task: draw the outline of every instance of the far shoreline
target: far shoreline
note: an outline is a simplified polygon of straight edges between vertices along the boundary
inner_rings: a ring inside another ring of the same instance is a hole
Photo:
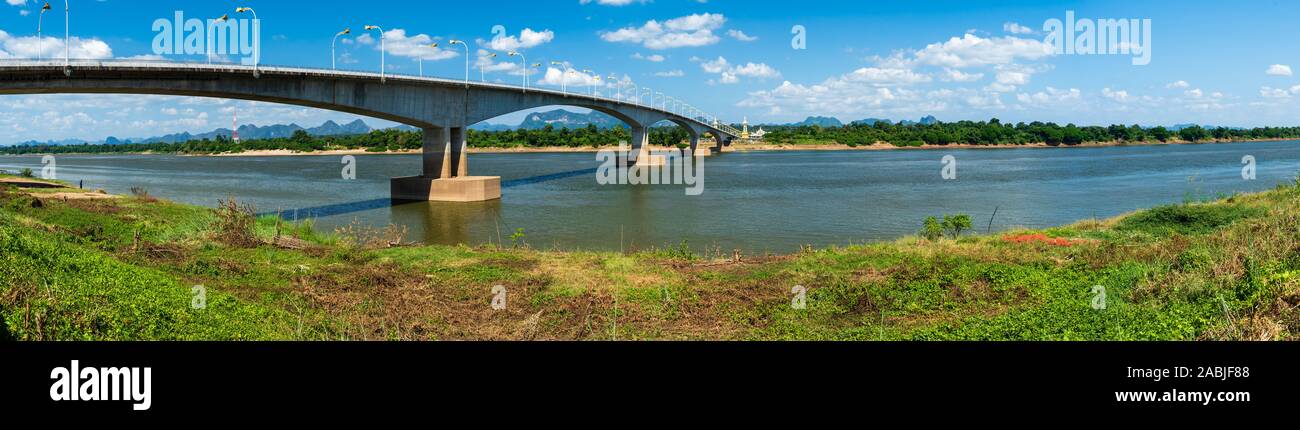
[[[901,146],[880,142],[870,145],[853,146],[834,143],[800,144],[778,144],[764,143],[731,145],[725,152],[849,151],[937,150],[948,149],[1010,149],[1033,148],[1055,149],[1060,148],[1094,148],[1136,146],[1160,146],[1299,141],[1295,138],[1269,138],[1264,139],[1230,140],[1209,140],[1194,142],[1175,140],[1165,142],[1155,141],[1130,142],[1116,141],[1083,143],[1076,145],[1049,145],[1045,143],[983,145],[965,144]],[[376,152],[360,149],[347,149],[301,152],[285,149],[269,150],[251,150],[234,153],[178,153],[150,152],[86,153],[60,153],[56,155],[172,155],[188,157],[267,157],[312,156],[373,155],[413,155],[422,153],[420,149]],[[600,147],[510,147],[468,148],[470,154],[556,153],[592,153],[608,150],[618,150],[620,146],[604,146]],[[45,155],[40,153],[8,155],[16,157]],[[651,150],[666,150],[668,147],[652,146]],[[701,144],[701,148],[712,148],[712,145]]]

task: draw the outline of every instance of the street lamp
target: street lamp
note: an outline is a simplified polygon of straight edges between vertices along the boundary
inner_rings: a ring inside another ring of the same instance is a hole
[[[594,73],[589,69],[583,69],[581,73],[584,73],[583,80],[586,83],[591,87],[591,91],[594,98],[595,93],[594,80],[590,81],[586,78]]]
[[[42,60],[43,48],[43,40],[41,36],[42,30],[43,14],[47,11],[52,10],[50,5],[47,1],[40,10],[40,14],[38,17],[38,54],[37,52],[38,61]]]
[[[481,80],[482,83],[486,83],[485,78],[485,67],[489,64],[484,64],[481,60],[478,68],[480,68]],[[491,58],[496,58],[498,55],[495,53],[490,53],[490,55],[480,56],[480,60],[485,59],[489,62],[491,61]]]
[[[523,92],[526,93],[528,86],[528,82],[529,66],[526,58],[523,53],[516,51],[510,51],[506,54],[512,57],[517,56],[521,57],[523,72]]]
[[[70,9],[68,0],[65,0],[65,64],[64,70],[65,76],[70,76],[72,72],[70,66]]]
[[[561,81],[562,90],[562,94],[567,97],[567,74],[571,72],[571,70],[567,64],[557,61],[552,61],[551,64],[560,66],[565,68],[565,70],[562,74]]]
[[[207,47],[206,51],[207,53],[207,61],[210,66],[212,63],[212,57],[213,55],[212,50],[212,46],[215,42],[209,33],[208,43],[206,43]],[[229,20],[228,14],[223,14],[217,21],[225,22]]]
[[[664,94],[661,92],[656,92],[655,95],[659,97],[658,98],[660,101],[660,110],[666,110],[661,107],[666,104],[666,100]],[[655,107],[654,102],[654,97],[652,97],[652,107]]]
[[[386,82],[386,52],[386,38],[384,34],[384,30],[380,27],[376,25],[364,25],[363,30],[370,31],[377,30],[381,37],[381,83]]]
[[[463,46],[465,50],[465,76],[464,83],[467,89],[469,87],[468,83],[469,75],[469,55],[468,46],[465,42],[458,40],[453,39],[448,42],[448,46],[459,44]]]
[[[639,87],[635,82],[629,82],[629,84],[633,86],[632,90],[632,103],[636,104],[640,104]]]
[[[621,88],[622,82],[618,78],[616,74],[612,73],[608,76],[609,82],[614,82],[616,89],[616,96],[615,101],[621,101]]]
[[[335,46],[337,41],[339,37],[350,34],[351,31],[350,28],[345,28],[345,30],[341,31],[334,36],[331,46],[331,58],[332,70],[337,70],[336,65]]]
[[[650,107],[653,108],[654,102],[654,93],[650,87],[646,87],[642,89],[644,90],[649,99],[649,104],[642,102],[642,106]]]
[[[423,64],[424,56],[418,56],[419,72],[420,76],[424,78],[423,71]],[[437,42],[435,42],[431,44],[428,46],[436,50],[439,46]]]
[[[255,40],[254,65],[254,76],[259,75],[260,53],[260,41]],[[247,7],[238,7],[236,10],[237,13],[243,13],[247,12],[252,14],[254,18],[254,28],[259,28],[260,22],[255,11],[251,8]],[[256,32],[260,35],[260,29]]]

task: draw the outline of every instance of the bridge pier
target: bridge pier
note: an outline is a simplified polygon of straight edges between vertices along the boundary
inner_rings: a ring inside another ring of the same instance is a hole
[[[649,131],[648,127],[640,126],[635,126],[631,128],[632,142],[632,147],[631,152],[636,155],[629,161],[633,166],[644,167],[662,166],[666,164],[666,158],[662,155],[653,155],[650,150],[649,135]]]
[[[469,176],[466,131],[465,127],[428,127],[423,130],[422,152],[423,172],[421,176],[394,178],[390,181],[391,199],[401,201],[425,201],[470,202],[495,200],[501,197],[499,176]]]

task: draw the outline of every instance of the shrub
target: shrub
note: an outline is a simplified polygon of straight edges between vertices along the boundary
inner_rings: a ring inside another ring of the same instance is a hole
[[[922,236],[929,240],[938,240],[944,235],[944,227],[937,217],[931,216],[925,219],[921,233]]]
[[[943,219],[942,228],[945,231],[954,239],[959,239],[962,232],[972,228],[972,222],[970,216],[963,214],[959,214],[954,216],[945,215]]]
[[[1263,212],[1262,209],[1252,208],[1236,205],[1168,205],[1147,210],[1126,218],[1118,224],[1117,229],[1123,231],[1140,231],[1156,235],[1183,234],[1205,234],[1244,218],[1255,216]]]
[[[216,212],[218,217],[216,239],[229,245],[240,247],[254,247],[261,243],[257,240],[254,230],[254,210],[250,204],[240,204],[232,197],[228,200],[220,200]]]
[[[33,178],[34,176],[33,170],[29,168],[25,168],[21,170],[20,174],[22,177],[29,178]]]

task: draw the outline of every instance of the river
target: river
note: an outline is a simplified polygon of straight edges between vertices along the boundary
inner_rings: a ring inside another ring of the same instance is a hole
[[[387,201],[390,177],[418,174],[421,160],[417,155],[356,155],[356,180],[343,180],[341,156],[211,157],[152,155],[57,156],[57,178],[126,195],[132,187],[143,187],[156,197],[213,207],[220,198],[234,197],[267,213],[282,212],[286,218],[314,218],[319,229],[329,230],[355,223],[376,228],[394,224],[407,226],[407,240],[444,244],[507,242],[516,229],[523,229],[525,242],[536,248],[611,250],[674,246],[685,240],[695,249],[742,249],[749,253],[789,253],[806,244],[821,247],[892,239],[917,232],[926,216],[959,213],[971,214],[978,232],[1016,227],[1047,227],[1092,218],[1105,218],[1143,208],[1226,194],[1264,190],[1294,179],[1300,167],[1300,141],[1219,144],[1052,148],[861,151],[731,152],[704,159],[704,193],[688,197],[684,185],[627,186],[598,184],[593,170],[598,164],[594,153],[523,153],[470,155],[471,174],[503,176],[503,199],[485,203],[413,203],[394,206]],[[0,169],[15,172],[25,167],[41,172],[41,157],[0,156]],[[1256,180],[1242,179],[1242,159],[1248,155],[1256,158]],[[941,172],[946,154],[956,158],[956,180],[943,180]]]

